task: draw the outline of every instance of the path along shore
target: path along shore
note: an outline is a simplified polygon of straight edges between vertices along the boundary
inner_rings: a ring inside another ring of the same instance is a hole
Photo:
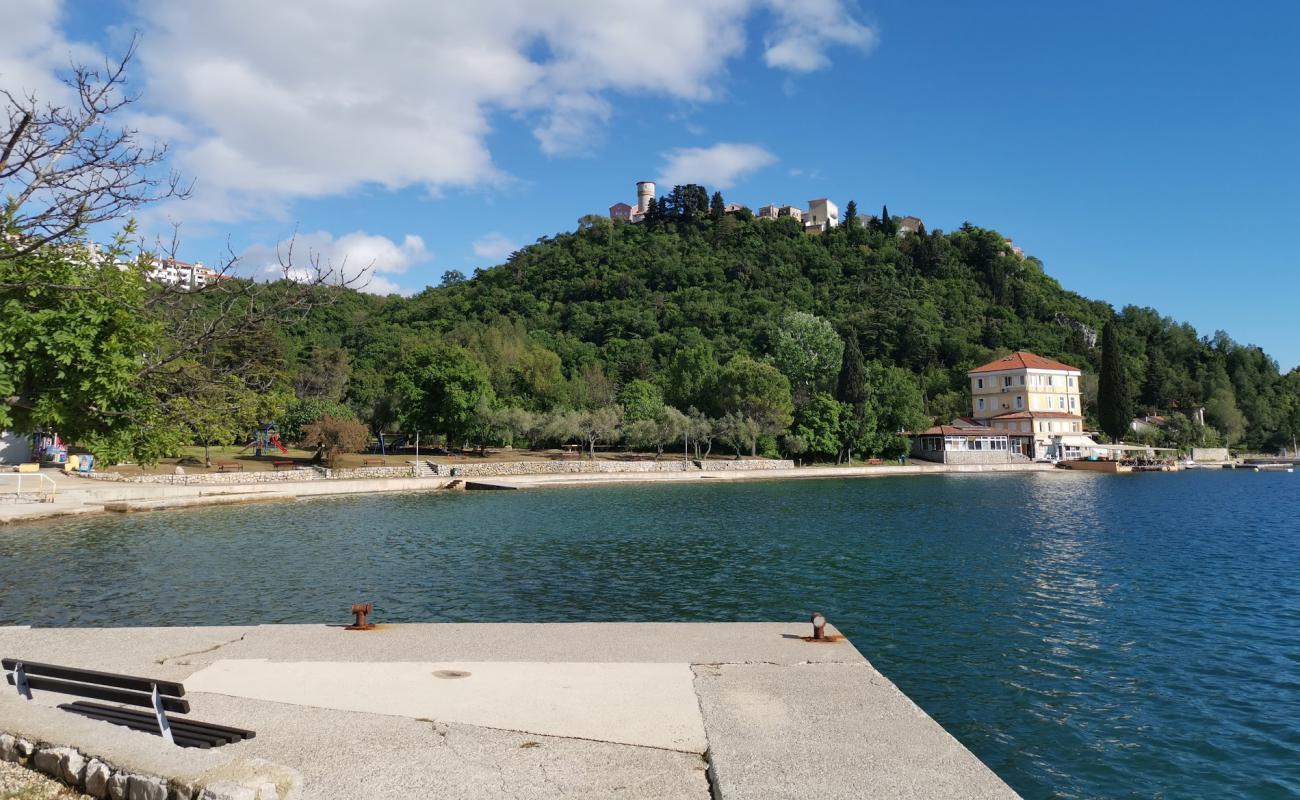
[[[1015,793],[828,626],[829,642],[813,642],[809,623],[382,624],[373,631],[346,631],[339,625],[78,629],[0,628],[0,656],[184,683],[193,719],[256,731],[255,738],[208,750],[176,748],[153,736],[55,709],[68,699],[42,687],[25,701],[1,681],[0,760],[20,761],[103,798],[116,783],[132,799],[280,800],[284,798],[627,798],[631,800],[846,800],[868,797],[902,800],[1014,800]]]
[[[97,481],[57,474],[58,487],[53,502],[0,502],[0,525],[71,515],[176,509],[227,504],[287,501],[315,497],[383,493],[406,493],[460,489],[489,489],[508,490],[613,485],[822,479],[1008,472],[1053,472],[1050,464],[962,465],[920,464],[841,467],[794,467],[751,469],[735,469],[736,462],[726,462],[728,468],[669,472],[618,472],[543,474],[479,475],[471,477],[443,476],[395,478],[361,478],[322,480],[177,485],[149,483]]]

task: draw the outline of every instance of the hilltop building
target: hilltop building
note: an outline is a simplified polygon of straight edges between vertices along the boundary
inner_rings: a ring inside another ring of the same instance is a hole
[[[146,277],[153,282],[186,289],[199,289],[223,279],[221,273],[211,269],[198,262],[193,263],[180,261],[173,259],[154,259]]]
[[[1018,459],[1065,460],[1078,458],[1098,445],[1083,431],[1080,369],[1030,352],[1018,351],[968,371],[972,400],[972,414],[947,426],[937,426],[915,436],[913,446],[914,457],[948,463],[1007,463]]]
[[[637,193],[637,203],[635,207],[622,202],[615,203],[609,207],[609,215],[611,219],[621,220],[633,223],[642,221],[648,209],[650,200],[656,198],[656,184],[652,181],[640,181],[636,183]]]
[[[897,235],[900,237],[920,232],[924,227],[923,221],[917,217],[913,216],[905,216],[898,219],[897,224]]]
[[[827,198],[819,198],[808,201],[809,208],[804,217],[805,231],[823,232],[839,225],[839,213],[838,206]]]
[[[790,217],[802,223],[804,214],[803,210],[797,207],[788,205],[782,206],[777,206],[773,204],[760,207],[757,217],[764,219],[776,219],[782,217]]]

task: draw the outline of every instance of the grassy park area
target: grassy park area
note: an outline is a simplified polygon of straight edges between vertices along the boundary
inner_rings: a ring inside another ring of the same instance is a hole
[[[208,448],[213,467],[204,467],[204,448],[199,446],[184,447],[179,457],[161,459],[156,465],[145,467],[133,464],[109,466],[108,471],[130,475],[143,474],[170,474],[179,466],[192,475],[225,470],[248,472],[310,466],[315,451],[289,447],[287,454],[275,450],[272,455],[255,456],[252,449],[233,446]],[[486,461],[499,462],[575,460],[586,457],[585,453],[557,448],[538,450],[503,448],[487,448],[484,452],[474,449],[462,452],[420,451],[420,460],[451,465]],[[406,464],[415,459],[415,452],[413,448],[385,455],[366,453],[340,454],[336,468],[351,469],[366,466],[396,466]],[[596,460],[627,461],[654,460],[656,454],[597,449]],[[681,459],[681,454],[665,453],[661,460]],[[725,457],[715,452],[714,458]]]

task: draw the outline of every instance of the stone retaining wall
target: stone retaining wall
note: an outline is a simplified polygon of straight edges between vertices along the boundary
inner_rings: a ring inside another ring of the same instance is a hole
[[[526,475],[640,473],[675,473],[702,470],[732,470],[787,469],[795,467],[792,461],[757,459],[718,461],[684,461],[676,458],[659,461],[533,461],[453,464],[439,464],[435,466],[437,476],[450,476],[454,468],[456,477],[494,477]]]
[[[290,786],[283,792],[277,783],[268,781],[252,786],[226,781],[217,781],[201,785],[118,769],[93,756],[86,755],[73,748],[36,743],[8,734],[0,733],[0,760],[18,764],[45,774],[95,798],[110,800],[278,800],[291,792]]]
[[[321,468],[307,467],[288,470],[264,471],[236,471],[213,473],[142,475],[125,475],[109,472],[80,473],[80,476],[94,480],[167,485],[219,485],[263,483],[294,482],[326,479],[328,470]],[[411,475],[411,467],[405,467],[404,477]]]
[[[793,469],[795,464],[790,460],[757,459],[686,461],[676,458],[667,458],[660,461],[586,461],[582,460],[556,461],[478,462],[449,464],[431,464],[437,477],[449,477],[455,469],[457,477],[492,477],[524,475],[636,473],[671,473],[702,470],[723,471]],[[412,463],[399,465],[364,467],[349,469],[329,469],[321,467],[298,468],[290,470],[150,475],[124,475],[108,472],[95,472],[83,476],[94,480],[166,485],[219,485],[260,484],[322,480],[379,479],[419,477],[418,467]]]

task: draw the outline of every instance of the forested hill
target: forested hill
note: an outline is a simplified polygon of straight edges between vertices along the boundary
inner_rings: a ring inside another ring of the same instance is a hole
[[[671,405],[708,409],[718,387],[709,378],[736,353],[769,360],[792,311],[816,315],[844,336],[855,336],[865,361],[904,368],[916,377],[928,415],[944,420],[969,411],[965,371],[1010,350],[1026,349],[1085,369],[1085,411],[1094,422],[1101,328],[1110,319],[1116,321],[1132,411],[1151,414],[1205,405],[1212,424],[1228,441],[1257,449],[1288,443],[1300,426],[1300,375],[1281,376],[1275,363],[1257,347],[1237,345],[1222,333],[1208,339],[1150,309],[1128,307],[1121,312],[1061,288],[1036,258],[1017,256],[998,232],[967,225],[954,232],[898,233],[895,219],[854,219],[824,234],[807,234],[793,219],[759,220],[746,213],[726,214],[667,202],[646,223],[632,224],[586,216],[577,231],[544,238],[514,253],[506,263],[465,278],[456,274],[413,298],[370,298],[354,294],[292,335],[291,365],[296,360],[300,388],[318,376],[347,370],[333,385],[362,417],[378,427],[393,422],[391,374],[414,342],[432,338],[464,348],[488,370],[498,403],[535,410],[595,407],[616,397],[620,387],[640,378],[658,385]],[[839,364],[826,370],[822,384],[833,388]]]

